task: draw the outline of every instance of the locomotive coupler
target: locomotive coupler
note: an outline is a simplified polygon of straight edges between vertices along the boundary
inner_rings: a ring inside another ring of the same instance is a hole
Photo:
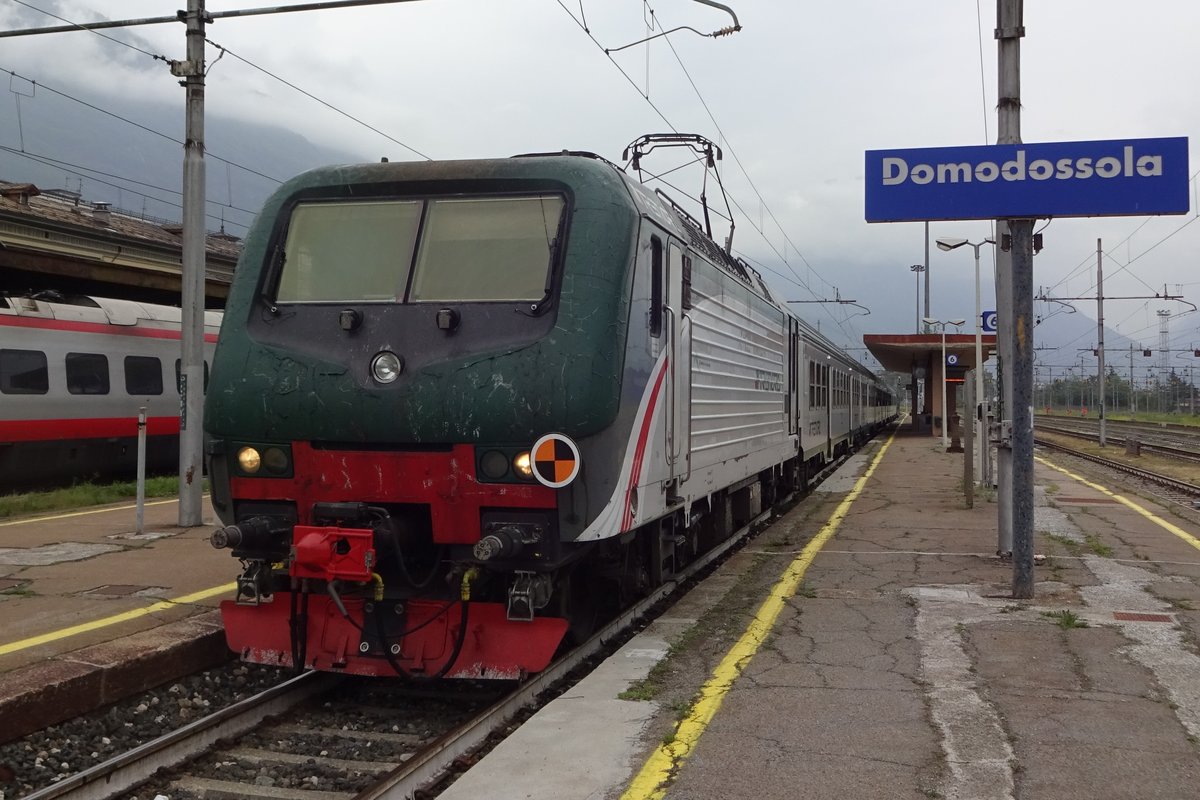
[[[553,585],[550,576],[546,574],[526,571],[516,571],[512,585],[509,590],[507,609],[507,619],[511,621],[522,621],[529,622],[533,620],[535,610],[543,608],[549,603],[553,589]]]
[[[270,566],[266,561],[258,560],[243,561],[244,571],[237,579],[236,584],[237,588],[235,599],[236,604],[241,605],[257,606],[271,597],[270,585],[271,573]]]

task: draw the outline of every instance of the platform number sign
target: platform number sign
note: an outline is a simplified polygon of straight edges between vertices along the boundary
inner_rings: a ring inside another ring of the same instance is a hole
[[[982,332],[986,332],[993,333],[997,331],[997,311],[984,311],[981,315],[981,328]]]
[[[954,367],[958,366],[959,360],[959,355],[951,353],[946,356],[946,365],[949,367]]]

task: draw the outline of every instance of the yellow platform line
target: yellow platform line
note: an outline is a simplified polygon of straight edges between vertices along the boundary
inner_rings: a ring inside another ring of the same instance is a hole
[[[1035,456],[1036,461],[1069,477],[1109,497],[1139,514],[1200,551],[1200,540],[1173,524],[1125,497],[1053,463],[1043,457]]]
[[[141,618],[157,612],[167,610],[176,606],[194,603],[222,594],[233,592],[236,588],[236,582],[231,582],[223,585],[206,589],[182,596],[161,601],[146,607],[129,611],[2,645],[0,645],[0,656],[6,655],[40,645],[56,641],[124,622]]]
[[[723,659],[700,691],[700,697],[687,717],[680,722],[671,741],[660,745],[650,757],[622,796],[620,800],[656,800],[663,797],[673,776],[693,750],[736,680],[762,645],[789,598],[793,596],[810,565],[826,542],[835,534],[896,436],[894,430],[865,472],[835,510],[823,527],[785,571],[755,615],[745,632]]]
[[[116,511],[136,509],[136,503],[122,506],[109,506],[81,511],[45,516],[28,517],[12,521],[0,522],[0,527],[4,527],[64,519],[81,516]],[[160,500],[143,503],[143,507],[148,507],[178,502],[178,497],[166,500]]]

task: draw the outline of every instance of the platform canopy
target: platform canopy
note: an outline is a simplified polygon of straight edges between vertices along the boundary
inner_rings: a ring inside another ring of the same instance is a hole
[[[924,334],[867,334],[862,338],[869,351],[888,372],[910,373],[917,367],[924,367],[941,359],[942,337],[940,333]],[[975,333],[947,333],[946,338],[946,353],[958,355],[958,364],[965,369],[975,368]],[[989,360],[996,350],[996,333],[985,333],[981,338],[983,361]]]

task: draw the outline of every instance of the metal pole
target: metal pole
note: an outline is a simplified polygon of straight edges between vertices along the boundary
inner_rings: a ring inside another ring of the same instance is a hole
[[[181,383],[179,481],[179,523],[183,528],[202,525],[202,426],[204,382],[203,377],[203,347],[205,292],[205,214],[204,109],[204,37],[205,15],[204,0],[188,0],[186,23],[187,61],[171,63],[172,73],[183,78],[186,90],[185,133],[183,180]]]
[[[981,410],[976,414],[976,406],[984,402],[985,395],[983,378],[982,332],[980,266],[980,248],[984,243],[973,245],[975,260],[975,321],[976,325],[975,348],[975,385],[974,400],[968,407],[975,418],[972,422],[972,426],[978,426],[978,467],[977,474],[982,482],[984,472],[984,459],[988,451],[985,435],[983,431],[983,415]]]
[[[137,446],[136,491],[136,533],[140,535],[144,532],[145,471],[146,455],[146,407],[142,406],[139,410],[137,426],[138,431]]]
[[[1134,386],[1133,352],[1134,347],[1131,341],[1129,354],[1130,366],[1130,377],[1129,381],[1130,387],[1130,410],[1131,420],[1136,416],[1136,396]]]
[[[1106,435],[1104,405],[1104,265],[1103,257],[1104,253],[1100,247],[1100,240],[1096,239],[1096,353],[1099,358],[1096,369],[1096,384],[1100,394],[1100,403],[1096,409],[1100,417],[1100,446],[1104,447],[1108,442]]]
[[[925,278],[924,293],[924,317],[928,319],[931,315],[930,310],[930,274],[929,270],[930,266],[929,253],[929,222],[925,221],[924,226],[925,244],[924,269]]]
[[[1034,592],[1033,563],[1033,464],[1032,373],[1032,259],[1033,219],[1009,220],[1011,267],[1002,279],[1009,284],[1011,305],[1000,316],[1009,320],[1006,333],[1011,351],[1009,364],[1012,404],[1005,409],[1010,421],[1013,565],[1012,594],[1017,599],[1033,598]],[[1022,0],[998,0],[997,17],[999,136],[1001,143],[1020,143],[1020,41],[1024,34]]]
[[[974,424],[964,426],[963,436],[964,440],[964,493],[967,508],[973,508],[975,478],[973,469],[975,448]],[[977,401],[974,391],[975,385],[971,383],[963,383],[966,395],[966,406],[973,409]]]
[[[948,426],[947,392],[946,379],[946,322],[941,323],[941,366],[940,370],[941,394],[941,430],[944,449],[948,451],[949,447]]]

